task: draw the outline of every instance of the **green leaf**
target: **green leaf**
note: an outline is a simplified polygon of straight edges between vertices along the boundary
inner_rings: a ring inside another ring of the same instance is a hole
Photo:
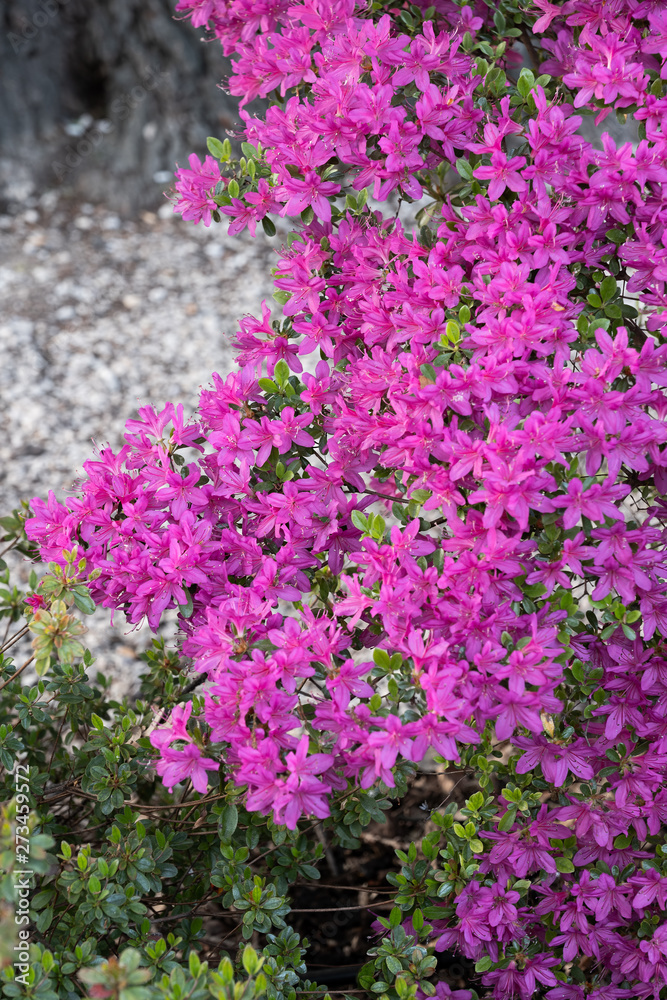
[[[466,805],[472,810],[478,810],[484,805],[485,797],[483,793],[478,791],[473,794],[467,802]]]
[[[35,923],[36,928],[41,934],[45,933],[52,924],[54,913],[53,907],[46,907],[39,915]]]
[[[270,393],[275,393],[279,391],[279,387],[272,379],[266,378],[261,378],[258,382],[259,387],[264,391]]]
[[[503,815],[498,824],[498,831],[507,832],[512,828],[516,819],[516,809],[508,809],[506,813]]]
[[[228,194],[233,198],[238,198],[240,193],[240,189],[238,183],[233,177],[229,182],[227,189]]]
[[[565,857],[557,857],[555,860],[555,864],[558,871],[562,873],[570,873],[575,871],[575,867],[573,863],[569,858]]]
[[[528,95],[535,85],[535,79],[534,75],[530,69],[524,67],[522,69],[517,82],[517,88],[519,92],[525,99]]]
[[[215,137],[208,137],[206,141],[207,148],[209,153],[222,162],[225,158],[225,149],[223,143]]]
[[[574,661],[574,663],[569,667],[573,675],[578,682],[583,683],[585,678],[584,669],[583,664],[579,661]]]
[[[226,844],[230,843],[233,835],[238,825],[238,808],[232,803],[225,805],[218,821],[218,829],[221,841]]]
[[[389,655],[384,649],[376,648],[373,653],[373,659],[376,664],[384,669],[388,670],[390,667],[390,659]]]
[[[284,359],[281,358],[275,366],[274,375],[281,387],[284,385],[289,377],[289,367]]]
[[[506,76],[504,70],[498,66],[494,66],[488,73],[485,79],[485,84],[495,93],[500,95],[505,92],[506,84]]]
[[[488,971],[492,967],[494,963],[492,958],[487,955],[482,958],[475,963],[475,972],[483,972]]]
[[[354,526],[360,531],[365,532],[368,530],[368,519],[360,510],[354,510],[351,515],[351,520]]]
[[[90,614],[94,613],[96,606],[86,587],[78,587],[73,590],[74,602],[77,608],[84,614]]]
[[[267,236],[272,237],[276,235],[276,227],[272,220],[267,216],[262,218],[261,222],[263,229]]]
[[[461,158],[457,158],[455,164],[457,172],[461,178],[467,181],[472,181],[474,176],[472,167],[467,159]]]
[[[369,523],[372,536],[374,539],[379,540],[383,537],[386,525],[383,517],[377,513],[369,516]],[[372,519],[372,525],[371,522],[371,517]]]
[[[433,234],[431,230],[426,226],[421,226],[419,230],[420,240],[423,247],[430,248],[433,246],[434,240]]]
[[[603,303],[608,302],[616,294],[617,288],[617,283],[615,279],[611,274],[603,279],[600,285],[600,293]]]
[[[192,595],[188,589],[184,587],[187,598],[187,602],[184,604],[178,606],[180,612],[183,617],[187,619],[190,618],[193,612],[193,599]]]
[[[396,956],[390,955],[385,958],[385,963],[390,972],[395,976],[399,974],[403,970],[402,964]]]
[[[500,10],[496,10],[493,16],[493,21],[496,28],[498,32],[501,36],[505,34],[506,28],[506,22],[504,16]]]

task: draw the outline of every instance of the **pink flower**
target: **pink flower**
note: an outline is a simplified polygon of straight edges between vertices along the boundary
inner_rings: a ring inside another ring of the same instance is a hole
[[[491,155],[491,165],[476,167],[475,176],[479,179],[491,179],[488,191],[489,199],[494,200],[499,199],[507,187],[513,192],[521,192],[527,190],[527,183],[520,174],[521,169],[526,166],[526,159],[522,156],[515,156],[509,160],[503,151],[494,151]]]
[[[161,748],[161,758],[156,765],[157,772],[163,779],[165,786],[171,791],[180,782],[190,778],[196,791],[203,795],[207,792],[208,784],[207,771],[216,771],[220,768],[218,762],[210,758],[202,757],[200,749],[195,744],[190,743],[182,750],[173,749],[165,746]]]
[[[25,598],[25,602],[32,610],[34,612],[42,608],[46,607],[46,601],[42,594],[34,593]]]
[[[207,155],[202,163],[194,152],[189,158],[190,169],[184,168],[177,169],[175,189],[179,197],[174,206],[174,211],[180,213],[184,219],[197,223],[202,220],[205,226],[211,226],[211,213],[218,207],[210,194],[221,178],[218,162],[211,156]]]
[[[557,786],[563,786],[569,770],[578,777],[586,780],[594,777],[593,769],[586,759],[585,741],[577,740],[569,746],[550,743],[543,735],[529,737],[515,736],[511,737],[514,744],[527,750],[516,764],[516,771],[520,774],[528,773],[540,764],[546,780]]]
[[[549,0],[533,0],[533,5],[543,12],[543,13],[534,24],[532,28],[533,33],[538,34],[548,30],[553,19],[562,15],[562,9],[560,6],[550,3]]]
[[[292,177],[285,178],[281,186],[276,189],[276,197],[287,201],[280,215],[295,215],[303,211],[311,206],[323,220],[330,221],[331,211],[328,197],[341,191],[341,186],[332,182],[323,181],[315,171],[307,170],[303,180]]]
[[[604,521],[605,517],[616,519],[622,519],[623,515],[612,501],[622,499],[630,492],[630,487],[622,484],[615,485],[594,483],[584,490],[582,481],[575,477],[568,482],[567,495],[554,497],[551,501],[555,507],[562,507],[566,508],[563,518],[563,524],[566,529],[574,527],[582,515],[592,521]]]

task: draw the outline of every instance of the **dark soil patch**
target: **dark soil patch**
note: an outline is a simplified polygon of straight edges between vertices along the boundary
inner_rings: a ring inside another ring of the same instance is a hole
[[[388,873],[399,871],[401,866],[395,850],[407,851],[412,841],[419,845],[424,835],[434,828],[429,819],[431,812],[453,801],[461,805],[478,788],[469,775],[461,775],[454,767],[447,773],[421,773],[412,783],[406,795],[387,812],[385,824],[374,822],[363,831],[361,847],[354,851],[330,846],[320,867],[321,881],[292,885],[288,891],[292,909],[287,922],[309,942],[306,958],[309,979],[335,993],[358,991],[357,973],[368,960],[367,951],[379,938],[373,924],[379,916],[388,915],[394,890],[386,879]],[[445,982],[453,989],[473,988],[480,983],[472,962],[459,955],[443,952],[438,955],[437,979]],[[220,948],[233,952],[241,940],[234,930],[238,923],[237,914],[219,912],[207,924],[207,940],[212,946],[210,960]],[[250,942],[256,947],[262,947],[262,938]]]

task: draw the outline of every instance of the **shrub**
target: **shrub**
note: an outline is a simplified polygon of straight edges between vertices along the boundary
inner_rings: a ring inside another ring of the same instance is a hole
[[[432,985],[435,952],[451,947],[476,962],[483,989],[499,999],[543,993],[552,1000],[659,997],[667,981],[666,750],[665,439],[665,305],[662,184],[667,178],[662,130],[665,16],[650,2],[536,4],[540,17],[522,3],[355,4],[354,0],[180,2],[177,7],[211,29],[235,60],[229,90],[243,99],[272,97],[265,121],[245,116],[244,159],[232,162],[229,143],[210,138],[208,157],[177,173],[176,209],[195,222],[230,217],[230,230],[276,231],[270,216],[300,217],[281,250],[274,281],[283,319],[244,317],[237,339],[239,370],[203,392],[195,421],[172,404],[128,422],[125,447],[88,463],[81,497],[66,502],[33,500],[27,531],[47,561],[86,560],[90,598],[156,627],[165,608],[179,607],[184,654],[206,693],[173,700],[171,715],[149,737],[167,789],[187,779],[206,802],[210,782],[224,786],[269,833],[295,837],[312,816],[350,849],[391,790],[400,795],[426,753],[477,777],[477,793],[431,816],[435,828],[400,858],[394,907],[358,981],[364,989],[401,1000],[415,990],[446,997],[445,984]],[[578,133],[585,113],[602,122],[612,113],[639,121],[639,143],[618,146],[606,132],[599,151]],[[405,204],[429,197],[412,231],[367,203],[395,195]],[[520,69],[519,39],[535,66]]]

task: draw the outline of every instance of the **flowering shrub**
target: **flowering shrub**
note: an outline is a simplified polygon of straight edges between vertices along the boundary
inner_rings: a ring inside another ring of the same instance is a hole
[[[271,216],[301,217],[280,252],[274,279],[283,319],[245,317],[237,337],[239,371],[203,390],[197,419],[186,421],[181,407],[144,408],[127,424],[126,445],[88,462],[81,496],[66,502],[33,500],[27,532],[47,560],[84,557],[98,575],[89,585],[94,601],[157,627],[165,608],[179,608],[183,653],[206,684],[205,694],[177,706],[150,738],[168,789],[189,778],[199,794],[223,778],[243,792],[247,809],[291,830],[313,815],[352,846],[381,794],[406,782],[428,750],[478,775],[478,793],[432,818],[436,826],[396,877],[396,907],[360,983],[403,1000],[406,968],[425,994],[449,995],[428,982],[435,952],[450,947],[475,961],[488,996],[572,1000],[667,996],[667,791],[667,596],[665,589],[667,314],[665,229],[667,16],[659,3],[636,0],[418,4],[333,0],[182,0],[176,8],[212,30],[234,62],[228,90],[242,99],[272,97],[265,119],[245,117],[244,159],[232,162],[229,141],[209,140],[209,155],[177,173],[176,209],[193,222],[230,219],[230,232],[276,229]],[[612,113],[639,121],[639,141],[618,146],[606,131],[599,150],[580,136],[583,113],[602,123]],[[367,202],[428,199],[412,231]],[[522,69],[518,41],[535,64]],[[405,941],[420,953],[404,965]],[[349,800],[363,805],[351,823]]]

